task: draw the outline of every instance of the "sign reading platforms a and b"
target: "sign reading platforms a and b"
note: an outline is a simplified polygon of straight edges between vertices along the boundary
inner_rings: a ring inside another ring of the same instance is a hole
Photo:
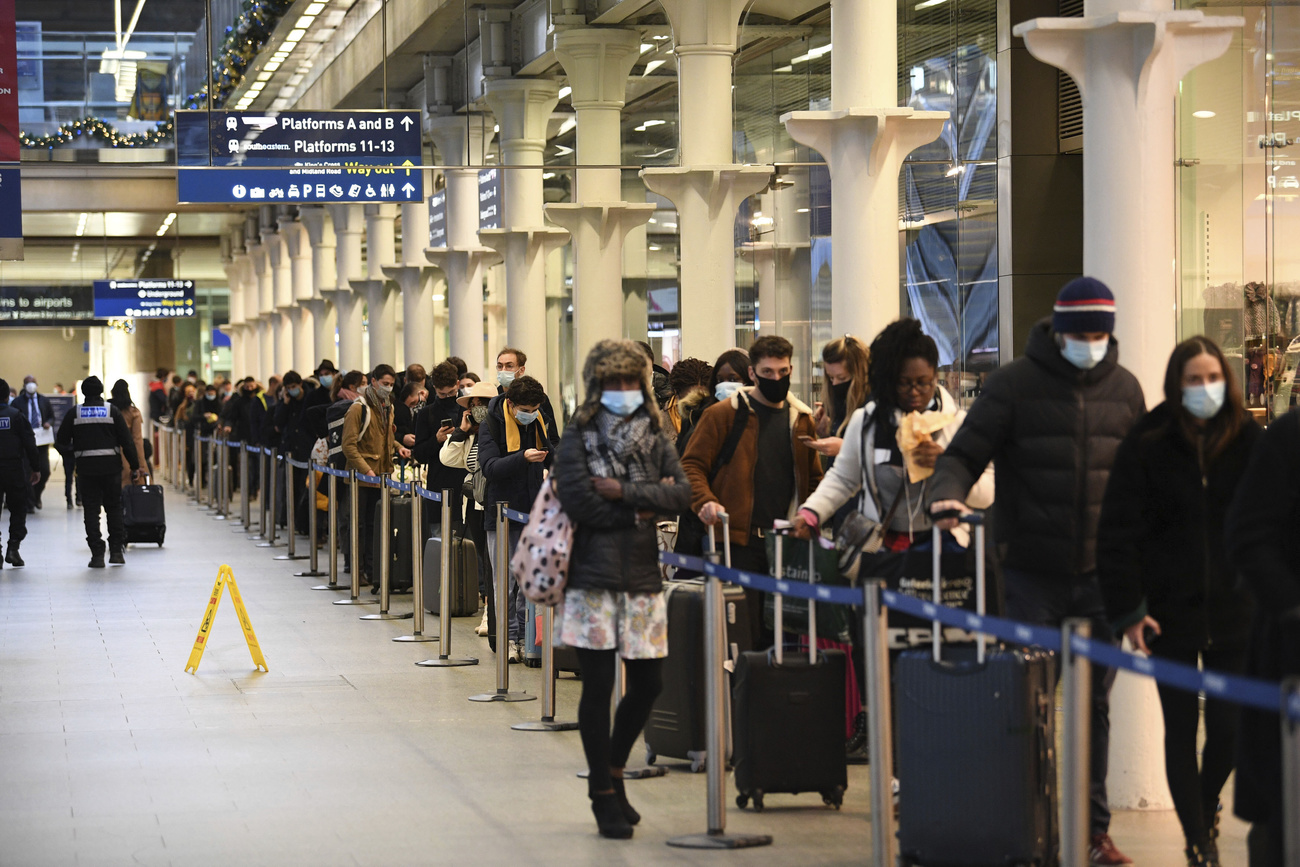
[[[186,673],[196,673],[209,640],[218,607],[224,591],[229,588],[230,595],[255,667],[265,671],[269,671],[253,629],[231,568],[227,565],[222,565],[211,593],[197,637],[185,668]]]

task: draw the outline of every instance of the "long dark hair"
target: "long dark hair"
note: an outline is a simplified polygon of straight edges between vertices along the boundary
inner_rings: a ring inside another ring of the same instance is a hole
[[[1210,462],[1222,454],[1237,437],[1245,424],[1251,421],[1233,372],[1219,346],[1208,337],[1197,335],[1186,340],[1175,347],[1169,361],[1164,380],[1164,398],[1173,410],[1176,424],[1188,442],[1195,444],[1202,430],[1205,437],[1205,459]],[[1203,429],[1198,427],[1196,418],[1182,405],[1182,376],[1187,363],[1202,354],[1210,355],[1219,361],[1225,385],[1225,404],[1217,414],[1207,421]]]
[[[709,383],[709,399],[714,395],[718,381],[719,370],[723,365],[727,366],[740,377],[741,382],[746,386],[750,386],[754,384],[749,376],[750,359],[748,354],[743,349],[731,349],[722,353],[715,361]]]
[[[919,321],[911,318],[902,318],[886,326],[872,342],[869,349],[869,366],[868,379],[871,397],[876,401],[874,418],[890,418],[898,407],[897,396],[902,367],[909,358],[920,358],[937,370],[939,357],[937,346],[932,338],[925,334]]]

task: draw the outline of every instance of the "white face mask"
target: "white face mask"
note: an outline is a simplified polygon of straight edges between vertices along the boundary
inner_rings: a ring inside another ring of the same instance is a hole
[[[513,382],[516,377],[516,373],[513,371],[498,371],[497,376],[498,382],[501,387],[508,387]]]
[[[744,387],[743,383],[732,381],[719,381],[715,388],[715,398],[720,402],[729,400],[730,398]]]
[[[36,394],[37,390],[37,384],[33,382],[29,382],[24,385],[25,391],[29,394]]]
[[[1221,380],[1216,382],[1200,385],[1184,386],[1182,390],[1182,404],[1196,419],[1207,420],[1214,417],[1221,411],[1226,399],[1226,382]]]
[[[1109,346],[1109,338],[1096,341],[1082,341],[1074,339],[1068,336],[1063,337],[1062,356],[1073,365],[1082,370],[1089,370],[1097,366],[1106,356]]]

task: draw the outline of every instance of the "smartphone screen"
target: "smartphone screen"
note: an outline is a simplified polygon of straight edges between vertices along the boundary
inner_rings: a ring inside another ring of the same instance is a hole
[[[440,424],[443,428],[450,427],[455,427],[458,425],[458,421],[454,418],[448,418],[442,420]]]

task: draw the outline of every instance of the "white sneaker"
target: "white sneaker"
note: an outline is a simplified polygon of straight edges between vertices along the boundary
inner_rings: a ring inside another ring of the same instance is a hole
[[[523,658],[523,646],[521,642],[511,640],[508,645],[508,662],[511,664],[517,664],[522,662]]]
[[[480,636],[487,636],[489,629],[488,618],[488,614],[485,608],[480,624],[475,629],[476,634]]]

